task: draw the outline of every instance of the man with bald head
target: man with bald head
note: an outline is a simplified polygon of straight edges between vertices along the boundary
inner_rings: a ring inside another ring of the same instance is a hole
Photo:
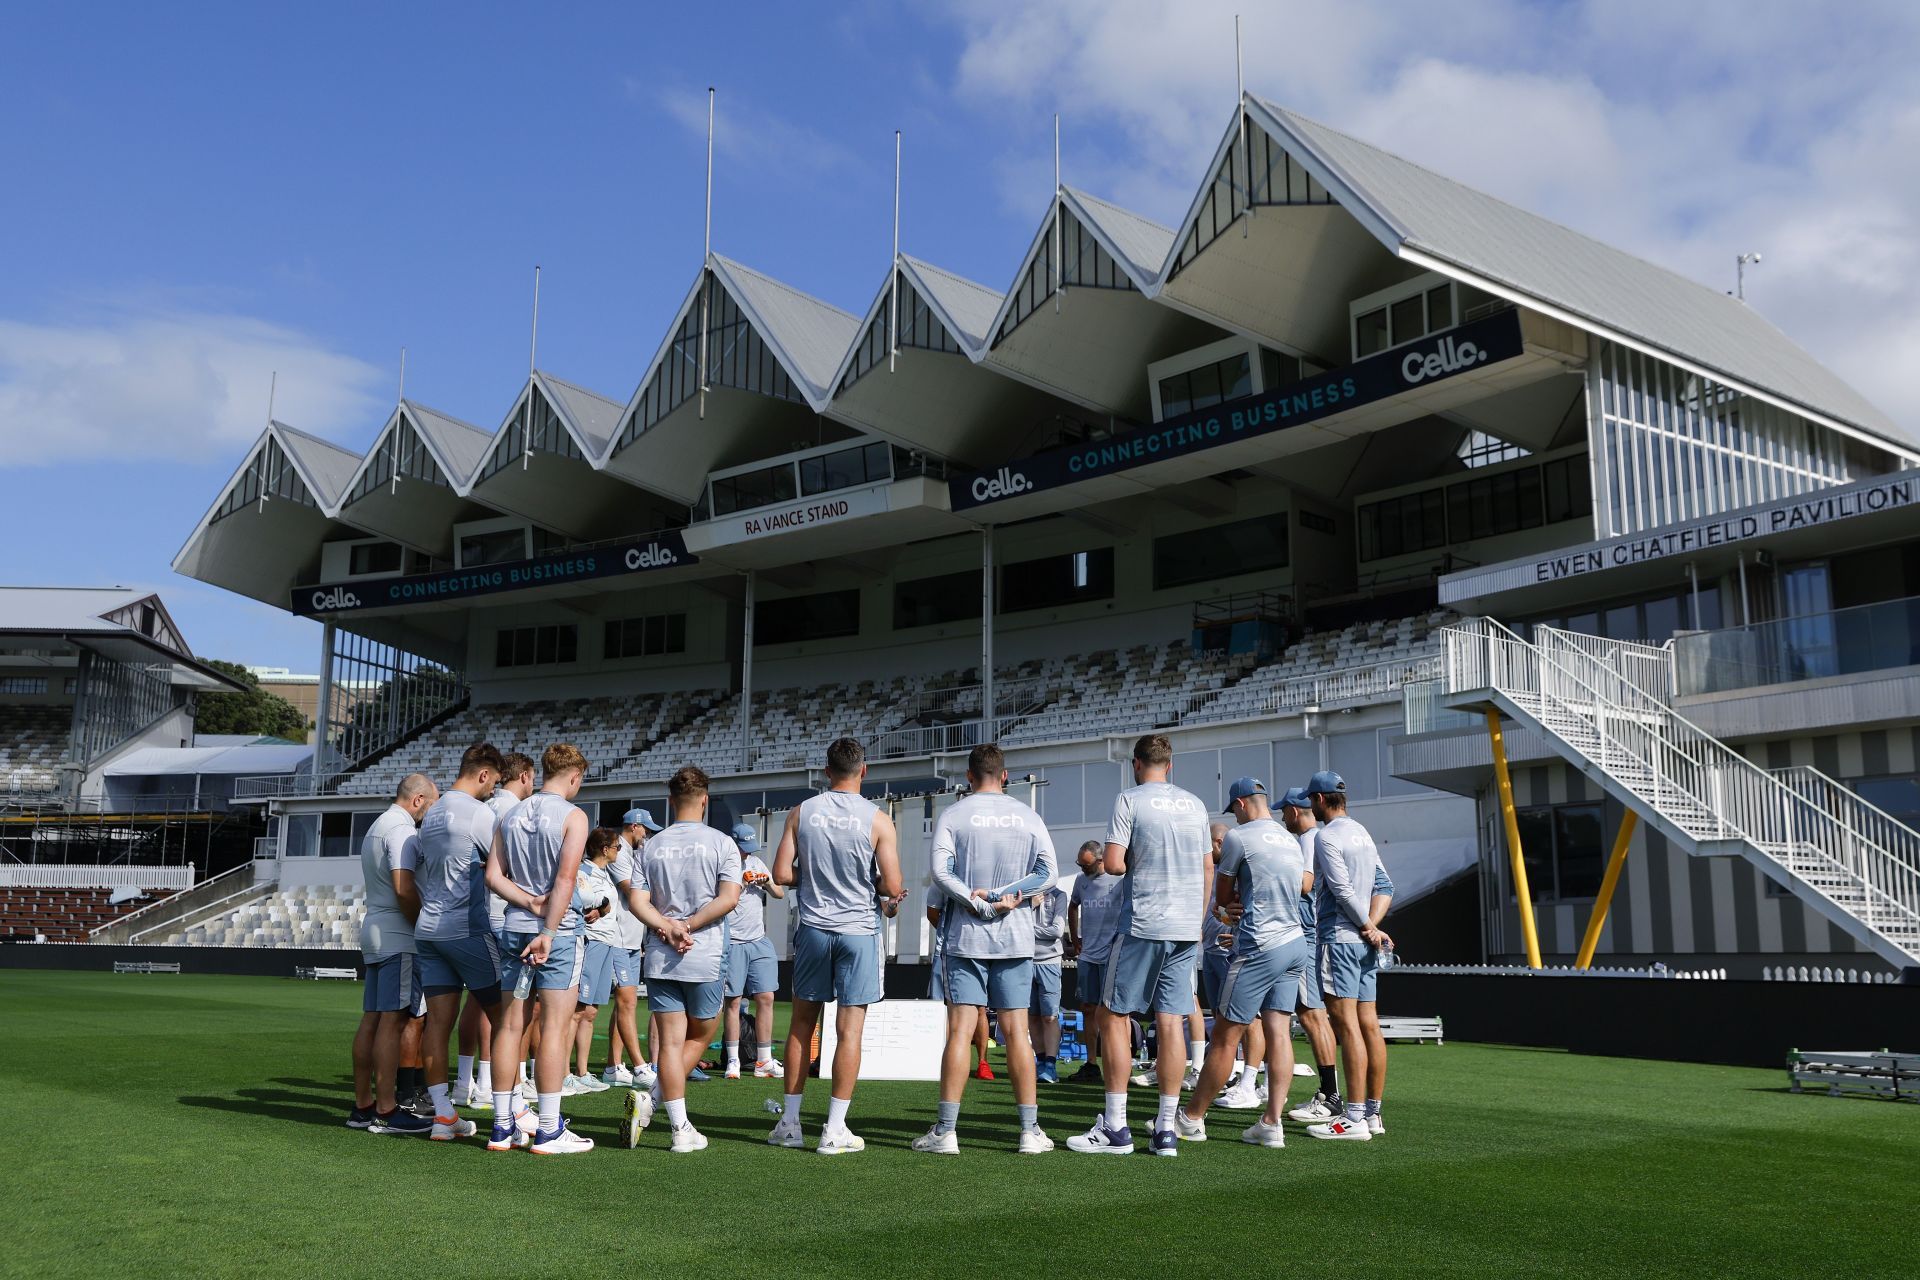
[[[424,1012],[424,998],[415,963],[414,923],[420,911],[420,899],[414,876],[417,858],[416,828],[423,815],[438,799],[438,789],[429,777],[416,773],[401,779],[390,807],[375,820],[362,841],[361,856],[365,886],[365,911],[360,936],[364,967],[363,1016],[353,1042],[355,1100],[347,1126],[382,1133],[420,1136],[430,1133],[433,1123],[398,1107],[395,1094],[403,1031],[412,1017]]]

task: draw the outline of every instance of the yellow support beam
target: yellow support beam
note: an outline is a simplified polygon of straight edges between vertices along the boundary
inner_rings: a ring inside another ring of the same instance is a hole
[[[1596,901],[1575,962],[1575,968],[1583,970],[1590,968],[1607,916],[1612,898],[1626,859],[1630,843],[1637,827],[1637,813],[1630,808],[1625,810]]]
[[[1499,711],[1491,709],[1485,712],[1510,858],[1511,870],[1529,967],[1534,970],[1542,967],[1536,924],[1525,867]]]

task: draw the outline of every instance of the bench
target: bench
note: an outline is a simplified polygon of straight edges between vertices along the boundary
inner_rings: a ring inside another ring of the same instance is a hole
[[[294,975],[297,979],[324,980],[339,980],[358,981],[360,977],[358,969],[353,967],[305,966],[295,966]]]
[[[156,974],[161,973],[180,974],[182,970],[180,962],[134,961],[114,961],[113,972],[117,974],[130,973]]]
[[[1442,1019],[1437,1016],[1380,1016],[1378,1020],[1383,1038],[1390,1040],[1432,1041],[1437,1044],[1444,1044]]]
[[[1788,1065],[1791,1091],[1797,1093],[1813,1088],[1832,1096],[1862,1094],[1900,1101],[1920,1101],[1920,1055],[1887,1052],[1847,1051],[1796,1051],[1789,1054]]]

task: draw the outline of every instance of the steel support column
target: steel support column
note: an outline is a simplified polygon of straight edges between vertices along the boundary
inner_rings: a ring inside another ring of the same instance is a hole
[[[1592,912],[1574,966],[1582,970],[1590,968],[1609,911],[1611,900],[1616,888],[1638,820],[1636,812],[1630,808],[1625,810]]]
[[[1485,712],[1510,859],[1510,866],[1529,967],[1535,969],[1542,967],[1535,919],[1526,872],[1499,712],[1491,709]]]

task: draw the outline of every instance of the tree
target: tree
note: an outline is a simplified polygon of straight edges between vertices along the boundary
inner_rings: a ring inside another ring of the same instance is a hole
[[[280,696],[260,688],[258,679],[243,666],[215,659],[206,664],[246,685],[244,693],[201,693],[196,702],[195,732],[205,734],[244,734],[277,737],[296,742],[306,742],[309,724],[297,708]]]

